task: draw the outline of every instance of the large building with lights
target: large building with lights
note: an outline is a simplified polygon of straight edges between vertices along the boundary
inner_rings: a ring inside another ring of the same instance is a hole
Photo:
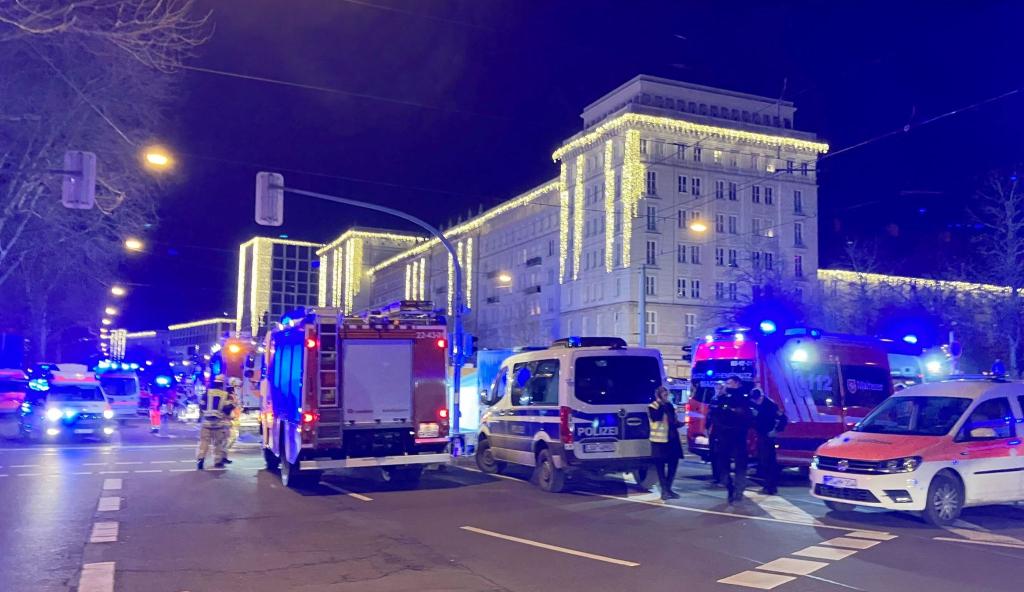
[[[817,186],[815,161],[829,147],[813,134],[794,129],[795,105],[786,101],[640,75],[588,105],[582,112],[583,131],[568,139],[550,156],[558,166],[556,177],[444,232],[458,250],[468,308],[467,328],[478,336],[481,348],[544,344],[563,335],[615,335],[662,350],[671,375],[686,375],[680,347],[725,319],[727,312],[752,301],[766,286],[789,291],[796,297],[813,288],[817,269]],[[450,258],[436,239],[414,241],[390,256],[360,254],[352,240],[346,251],[344,235],[321,252],[319,303],[351,311],[401,298],[428,299],[450,310],[455,279]]]
[[[254,237],[239,246],[237,278],[236,331],[250,331],[253,336],[258,335],[259,329],[272,319],[278,319],[286,312],[299,307],[317,304],[319,289],[319,259],[315,253],[324,245],[316,243],[265,237]]]

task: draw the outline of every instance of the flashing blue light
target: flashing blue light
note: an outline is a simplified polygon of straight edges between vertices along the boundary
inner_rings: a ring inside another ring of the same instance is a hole
[[[764,320],[759,323],[759,328],[762,333],[766,335],[771,335],[777,331],[777,327],[776,323],[770,320]]]
[[[568,338],[568,347],[582,347],[582,341],[581,337],[577,336],[572,336]]]
[[[154,381],[157,385],[166,387],[170,385],[171,377],[161,375],[156,377]]]
[[[909,344],[917,344],[918,342],[918,338],[916,335],[912,334],[908,334],[903,337],[903,341]]]
[[[706,371],[706,375],[709,376],[709,377],[714,375],[714,370],[710,369]]]
[[[109,368],[110,364],[110,360],[101,360],[98,364],[98,368],[104,369]]]
[[[712,343],[714,340],[714,336],[710,334],[707,334],[705,337],[705,341],[708,343]]]
[[[129,366],[130,369],[135,370],[139,368],[139,364],[135,363],[130,363]]]
[[[804,348],[796,348],[791,354],[789,358],[791,362],[802,363],[807,362],[809,358],[809,352]]]

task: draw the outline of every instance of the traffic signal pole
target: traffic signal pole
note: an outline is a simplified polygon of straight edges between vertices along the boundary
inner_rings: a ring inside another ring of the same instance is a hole
[[[292,188],[271,183],[269,189],[320,199],[326,201],[368,209],[392,215],[410,222],[422,228],[438,239],[448,252],[453,263],[454,281],[453,313],[448,321],[450,337],[449,349],[450,353],[450,361],[453,367],[452,387],[453,391],[453,406],[451,412],[452,454],[458,456],[463,449],[460,431],[460,405],[459,401],[461,382],[461,371],[465,361],[464,351],[463,316],[464,309],[462,271],[455,248],[439,229],[419,218],[399,210],[367,202],[327,194]]]

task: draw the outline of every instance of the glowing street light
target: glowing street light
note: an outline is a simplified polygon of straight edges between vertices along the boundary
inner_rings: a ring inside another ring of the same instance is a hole
[[[121,286],[116,285],[112,286],[110,291],[112,295],[117,296],[124,296],[126,293],[126,289]]]
[[[109,306],[104,309],[104,313],[109,316],[117,315],[119,311],[118,311],[117,307]]]
[[[174,166],[174,160],[170,153],[163,147],[154,145],[144,148],[142,152],[142,157],[146,167],[153,170],[162,171],[168,170]]]
[[[704,232],[707,230],[707,226],[702,222],[696,221],[690,224],[689,229],[695,232]]]
[[[501,272],[497,277],[498,281],[503,284],[507,284],[511,283],[513,278],[510,273],[505,272]]]
[[[108,326],[112,324],[112,320],[108,318],[103,318],[102,320],[101,318],[101,323],[106,326]]]
[[[141,240],[137,238],[132,237],[124,240],[124,246],[127,250],[132,251],[138,252],[143,250],[144,244]]]

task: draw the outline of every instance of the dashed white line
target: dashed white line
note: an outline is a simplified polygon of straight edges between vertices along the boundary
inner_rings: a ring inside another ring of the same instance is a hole
[[[893,535],[885,532],[875,531],[858,531],[849,532],[846,536],[881,541],[888,541],[897,538],[897,535]]]
[[[795,575],[808,575],[830,564],[826,562],[806,560],[807,559],[796,559],[787,557],[783,557],[758,566],[758,570],[774,572]]]
[[[744,571],[729,577],[718,580],[719,583],[741,586],[765,590],[770,590],[783,584],[793,581],[796,577],[756,571]]]
[[[98,522],[94,523],[89,542],[92,543],[98,543],[117,542],[119,530],[119,522]]]
[[[143,461],[118,461],[113,464],[117,465],[135,465],[144,464]]]
[[[10,465],[10,468],[32,468],[40,466],[37,464],[21,464],[19,465]]]
[[[933,540],[939,541],[959,543],[1009,548],[1024,550],[1024,544],[1016,543],[1009,543],[989,541],[964,539],[949,537],[934,537]]]
[[[90,471],[75,471],[77,472],[73,472],[70,474],[77,475],[91,475],[94,473]]]
[[[161,469],[147,469],[145,470],[134,470],[133,473],[160,473],[164,471]]]
[[[819,544],[826,546],[860,550],[868,549],[879,544],[879,541],[869,540],[861,538],[851,538],[843,536],[825,541]]]
[[[461,526],[460,529],[491,537],[518,543],[543,549],[617,565],[629,567],[636,567],[641,564],[633,562],[580,551],[504,534],[491,531],[470,526]]]
[[[109,470],[107,471],[99,471],[99,474],[127,474],[131,472],[127,470]]]
[[[100,563],[90,563],[82,565],[82,572],[79,579],[78,592],[112,592],[114,587],[115,562],[102,562]]]
[[[118,490],[122,489],[123,480],[119,478],[106,478],[103,483],[102,489],[107,490]]]
[[[162,460],[158,461],[150,461],[150,464],[175,464],[180,461],[170,460]]]
[[[857,553],[857,550],[834,548],[836,547],[825,547],[813,545],[790,554],[797,556],[815,559],[832,560],[840,560]]]
[[[109,463],[104,462],[100,463],[92,462],[94,463],[83,463],[83,466],[105,466],[109,464]]]
[[[185,468],[183,469],[169,469],[169,472],[189,472],[197,470],[195,469],[189,468]]]
[[[99,502],[97,507],[97,511],[115,511],[120,510],[121,504],[121,497],[110,496],[112,497],[103,497],[99,498]]]
[[[17,474],[17,476],[22,477],[40,476],[43,474],[39,473],[19,473],[21,474]]]
[[[330,483],[323,483],[323,485],[333,490],[353,498],[361,501],[368,502],[373,501],[373,498],[364,495],[349,491],[337,486]]]

